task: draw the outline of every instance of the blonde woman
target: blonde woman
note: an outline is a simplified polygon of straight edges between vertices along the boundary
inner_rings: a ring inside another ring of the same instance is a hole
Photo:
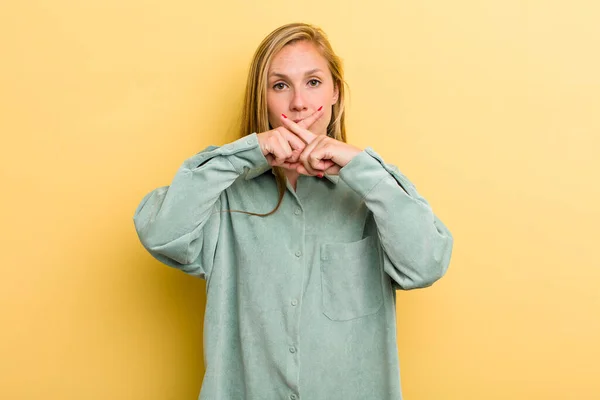
[[[133,218],[141,243],[155,258],[186,273],[206,279],[207,297],[204,328],[205,373],[200,394],[202,400],[256,399],[261,400],[402,399],[397,353],[395,291],[427,287],[444,275],[449,265],[453,241],[451,234],[405,176],[395,167],[385,163],[372,148],[360,149],[346,142],[343,69],[323,31],[310,25],[297,23],[279,27],[265,38],[254,55],[248,77],[240,139],[220,147],[212,146],[184,161],[169,187],[159,187],[144,197]]]

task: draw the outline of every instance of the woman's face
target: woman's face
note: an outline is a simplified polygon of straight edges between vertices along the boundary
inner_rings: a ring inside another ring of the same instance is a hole
[[[314,113],[322,105],[326,113],[309,129],[316,134],[326,134],[328,125],[331,119],[332,105],[336,103],[338,98],[338,91],[335,85],[326,60],[311,41],[299,41],[286,46],[274,56],[268,73],[267,102],[270,125],[275,128],[281,125],[280,117],[283,113],[290,119],[298,122]]]

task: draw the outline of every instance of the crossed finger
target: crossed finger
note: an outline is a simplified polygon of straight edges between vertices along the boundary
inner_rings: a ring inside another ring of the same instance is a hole
[[[312,132],[289,119],[283,114],[281,119],[284,126],[307,144],[311,143],[317,136]]]
[[[315,147],[320,140],[319,135],[316,135],[300,125],[307,120],[307,124],[312,124],[322,116],[321,112],[322,108],[298,124],[284,116],[283,114],[281,119],[284,126],[292,133],[306,143],[306,147],[302,149],[302,154],[305,154],[305,159]],[[313,162],[314,166],[309,165],[306,160],[301,160],[304,166],[305,167],[298,172],[309,175],[318,175],[334,166],[334,162],[330,160],[321,160],[318,162]]]
[[[298,123],[298,127],[299,126],[307,130],[309,130],[314,123],[320,119],[324,114],[325,113],[322,106],[319,109],[309,116]]]

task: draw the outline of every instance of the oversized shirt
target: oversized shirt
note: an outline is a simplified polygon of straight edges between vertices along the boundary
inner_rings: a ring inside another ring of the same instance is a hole
[[[335,176],[316,177],[299,176],[295,190],[288,184],[281,206],[274,214],[264,217],[235,212],[267,213],[275,207],[279,197],[275,178],[254,133],[221,147],[212,146],[186,160],[177,172],[170,186],[160,187],[145,196],[135,212],[134,221],[141,243],[157,259],[186,273],[206,279],[207,296],[204,327],[205,372],[199,400],[367,400],[402,399],[396,332],[396,290],[427,287],[444,275],[449,265],[453,240],[450,233],[407,178],[370,148],[359,153]]]

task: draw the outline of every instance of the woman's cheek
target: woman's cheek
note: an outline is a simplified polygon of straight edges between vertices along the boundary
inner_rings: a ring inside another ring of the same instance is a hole
[[[327,129],[329,125],[332,118],[332,115],[330,111],[329,113],[322,118],[320,122],[322,123],[322,133],[326,135],[327,133]]]
[[[269,122],[272,129],[274,129],[282,125],[280,118],[280,112],[279,114],[269,111],[268,114]]]

